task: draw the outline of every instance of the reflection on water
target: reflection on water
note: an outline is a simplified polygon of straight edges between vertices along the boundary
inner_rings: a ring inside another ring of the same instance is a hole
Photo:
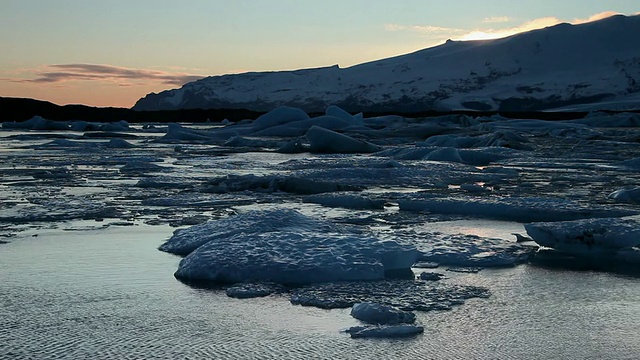
[[[434,222],[423,225],[429,231],[455,235],[456,234],[474,235],[482,237],[503,239],[516,241],[514,233],[526,234],[523,224],[514,222],[496,220],[482,219],[473,219],[471,220],[461,220]]]
[[[451,311],[418,313],[419,320],[425,325],[425,334],[410,340],[353,340],[339,330],[359,323],[350,317],[348,309],[326,310],[294,306],[281,296],[244,300],[228,298],[224,292],[191,288],[180,283],[171,276],[180,258],[154,250],[173,231],[168,227],[132,226],[90,230],[91,221],[73,227],[84,230],[71,232],[53,229],[22,233],[0,248],[0,358],[98,358],[158,358],[283,359],[315,358],[338,359],[418,359],[422,358],[533,359],[565,358],[620,359],[636,357],[640,350],[636,334],[640,318],[640,284],[637,280],[603,273],[559,271],[530,266],[496,270],[484,270],[477,274],[446,273],[449,282],[488,287],[492,293],[489,299],[474,299]]]

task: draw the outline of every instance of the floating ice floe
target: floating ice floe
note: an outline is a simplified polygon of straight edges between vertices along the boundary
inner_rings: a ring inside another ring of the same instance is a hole
[[[354,115],[352,115],[339,107],[334,105],[327,106],[325,113],[326,115],[335,117],[340,118],[353,123],[354,124],[363,124],[363,114],[361,113]]]
[[[485,218],[497,219],[521,222],[552,221],[574,220],[588,218],[618,217],[638,214],[634,211],[621,209],[598,205],[586,206],[576,202],[563,199],[535,197],[495,197],[461,198],[411,194],[397,200],[401,211],[422,211],[434,213],[467,215]]]
[[[31,175],[34,179],[49,180],[53,180],[70,179],[75,176],[66,168],[55,168],[53,169],[41,170],[37,170],[31,173]]]
[[[383,279],[386,273],[402,270],[408,271],[418,256],[417,250],[410,246],[401,245],[393,241],[380,241],[355,229],[308,217],[292,210],[255,211],[226,219],[214,221],[177,231],[160,249],[169,252],[188,255],[182,260],[175,274],[178,278],[188,281],[199,281],[229,283],[268,281],[284,284],[300,284],[335,281],[350,281]]]
[[[363,326],[351,327],[345,331],[353,338],[401,338],[414,336],[424,332],[424,326],[408,325],[397,325],[395,326]]]
[[[240,299],[244,299],[262,297],[268,296],[276,292],[284,291],[282,286],[277,284],[269,283],[249,283],[245,284],[237,284],[233,286],[226,289],[227,296]]]
[[[215,143],[222,140],[214,133],[210,131],[190,129],[178,124],[172,123],[168,125],[166,134],[160,138],[155,140],[159,142],[181,142],[185,141],[189,142],[208,143]]]
[[[27,204],[20,204],[20,206],[11,206],[0,208],[0,222],[13,223],[54,222],[59,222],[77,219],[92,220],[101,220],[107,218],[118,218],[122,217],[122,211],[119,209],[101,202],[82,200],[54,199],[37,199],[32,200]]]
[[[635,171],[640,169],[640,157],[631,159],[623,161],[622,161],[616,164],[617,165],[624,168]]]
[[[404,311],[391,306],[375,303],[364,302],[366,303],[357,303],[352,306],[351,316],[357,319],[370,324],[385,325],[409,324],[414,322],[416,318],[415,314],[409,311]]]
[[[612,193],[607,197],[614,200],[617,202],[628,203],[640,204],[640,187],[635,187],[637,188],[623,189],[617,190]]]
[[[329,106],[326,111],[327,114],[312,118],[300,109],[288,107],[279,107],[261,116],[252,123],[252,136],[283,137],[295,137],[302,136],[315,126],[330,130],[338,131],[353,128],[368,129],[363,123],[362,114],[354,116],[335,106]]]
[[[422,272],[419,277],[420,280],[431,281],[437,281],[441,280],[444,276],[443,274],[432,272]]]
[[[224,146],[231,147],[258,148],[268,148],[277,149],[283,147],[286,143],[280,140],[263,139],[255,138],[251,138],[240,136],[234,136],[227,140],[224,144]]]
[[[124,120],[116,122],[106,123],[79,121],[57,121],[45,119],[39,116],[35,116],[28,120],[20,122],[6,122],[2,123],[2,128],[7,129],[36,130],[46,130],[61,131],[68,130],[81,132],[92,131],[126,131],[130,130],[128,122]]]
[[[241,234],[253,234],[273,232],[285,228],[294,228],[309,231],[313,229],[320,230],[332,230],[331,224],[313,218],[307,217],[295,211],[282,209],[277,211],[252,211],[209,222],[188,228],[176,230],[170,239],[159,247],[160,251],[186,256],[201,246],[212,241],[220,241]]]
[[[136,146],[123,139],[115,138],[114,139],[110,139],[110,140],[106,145],[107,148],[118,149],[127,149],[136,147]]]
[[[473,235],[449,235],[437,233],[425,233],[417,237],[416,245],[421,252],[419,261],[454,267],[508,267],[527,262],[536,248],[500,239],[480,237]]]
[[[80,149],[86,152],[95,152],[103,150],[107,148],[110,149],[126,149],[135,147],[134,145],[123,139],[115,138],[108,141],[87,141],[63,139],[56,139],[43,144],[29,146],[30,148],[37,149]]]
[[[166,172],[171,170],[170,168],[162,166],[156,164],[151,162],[137,161],[129,162],[119,169],[120,173],[135,174],[155,173],[162,172]]]
[[[55,139],[51,141],[43,144],[35,145],[31,146],[32,148],[37,149],[46,149],[69,148],[80,148],[84,150],[91,150],[96,149],[96,145],[101,145],[100,143],[83,141],[64,139]],[[103,145],[107,143],[102,143]]]
[[[70,130],[79,132],[96,131],[114,132],[121,131],[128,131],[130,130],[128,121],[122,120],[121,121],[108,123],[100,123],[81,121],[77,121],[71,122],[70,126]]]
[[[363,302],[374,303],[390,306],[406,311],[421,311],[450,310],[454,306],[463,304],[469,298],[486,298],[491,294],[486,288],[471,286],[455,285],[442,282],[394,279],[389,280],[358,282],[341,282],[313,284],[296,289],[292,292],[290,300],[293,305],[312,306],[327,309],[352,307],[354,304]]]
[[[7,129],[37,130],[69,130],[70,126],[68,122],[64,121],[56,121],[45,119],[39,116],[35,116],[28,120],[20,122],[2,122],[2,128]]]
[[[139,180],[135,185],[135,187],[149,189],[184,189],[194,187],[194,184],[184,179],[179,178],[172,176],[166,175],[168,176],[157,176],[145,177]]]
[[[496,147],[501,147],[524,150],[530,150],[529,140],[523,136],[507,130],[499,130],[491,133],[476,136],[456,135],[450,134],[436,135],[429,138],[422,143],[416,144],[419,146],[433,146],[444,147],[467,148]]]
[[[317,204],[328,207],[338,207],[350,209],[360,210],[371,209],[369,210],[383,209],[385,204],[385,200],[375,199],[371,199],[365,196],[342,193],[327,193],[308,196],[303,199],[304,202]]]
[[[602,112],[593,112],[588,114],[585,118],[577,120],[572,120],[567,122],[575,123],[597,128],[598,127],[640,127],[640,114],[628,112],[624,112],[615,114],[610,114]]]
[[[512,149],[504,147],[489,147],[469,149],[460,149],[453,147],[443,147],[425,146],[421,146],[396,148],[379,152],[375,155],[382,156],[390,156],[399,160],[426,160],[448,162],[467,164],[477,166],[482,166],[514,157],[518,152]]]
[[[304,135],[310,129],[315,126],[330,130],[344,130],[354,125],[348,120],[332,116],[324,115],[315,118],[300,120],[281,125],[271,127],[252,133],[251,136],[272,137],[296,137]]]
[[[317,180],[292,176],[287,177],[277,176],[258,176],[250,174],[246,175],[229,175],[208,180],[202,187],[202,192],[215,193],[223,193],[247,191],[254,191],[268,193],[279,191],[290,193],[305,195],[344,191],[362,191],[363,187],[331,181]]]
[[[612,256],[623,255],[626,259],[635,254],[636,261],[640,260],[640,252],[638,248],[640,244],[640,220],[637,216],[628,218],[613,218],[589,219],[561,222],[547,222],[526,224],[525,228],[533,240],[541,246],[552,248],[570,254],[586,256]],[[622,252],[631,252],[627,254],[618,254]]]

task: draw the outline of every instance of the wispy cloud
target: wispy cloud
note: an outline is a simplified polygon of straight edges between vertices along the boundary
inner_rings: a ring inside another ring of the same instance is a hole
[[[410,31],[427,34],[457,33],[465,32],[464,29],[455,28],[443,27],[425,25],[411,25],[389,24],[385,24],[384,26],[387,31]]]
[[[616,15],[619,15],[620,13],[612,11],[604,11],[606,12],[597,13],[586,19],[575,19],[570,23],[576,24],[580,24],[599,20]]]
[[[519,33],[556,25],[564,22],[568,22],[574,24],[580,24],[600,20],[620,13],[609,11],[605,11],[583,19],[563,20],[556,17],[544,17],[531,20],[512,27],[496,28],[491,27],[474,29],[474,30],[423,25],[413,25],[385,24],[384,26],[387,31],[409,31],[422,34],[429,34],[433,39],[437,37],[442,40],[449,38],[459,40],[479,40],[500,38],[510,36]],[[498,24],[514,21],[510,18],[503,15],[498,17],[489,17],[482,20],[483,24]]]
[[[41,69],[37,69],[32,72],[34,78],[15,78],[11,81],[26,83],[59,83],[73,81],[105,81],[114,82],[121,86],[126,86],[135,85],[131,82],[151,82],[172,85],[182,85],[188,82],[202,78],[204,76],[184,73],[145,69],[128,68],[102,64],[87,64],[77,63],[75,64],[64,64],[48,65]]]
[[[555,17],[543,17],[522,23],[521,25],[514,27],[498,29],[490,29],[474,30],[456,38],[458,40],[473,40],[492,39],[505,37],[519,33],[539,29],[550,26],[556,25],[562,22],[561,20]]]
[[[502,23],[511,21],[511,19],[509,17],[505,16],[497,16],[495,17],[487,17],[482,20],[482,23]]]

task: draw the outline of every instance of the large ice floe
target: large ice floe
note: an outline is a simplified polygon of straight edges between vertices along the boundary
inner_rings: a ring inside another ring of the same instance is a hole
[[[590,219],[562,222],[554,222],[532,223],[525,225],[527,232],[536,243],[546,247],[570,254],[595,258],[614,257],[627,261],[632,260],[640,260],[640,218],[636,217],[616,218]]]
[[[175,274],[178,278],[190,281],[206,281],[228,283],[259,281],[270,281],[285,284],[302,284],[322,282],[370,280],[384,279],[386,272],[409,270],[417,258],[418,252],[415,248],[392,241],[380,241],[358,230],[308,217],[291,209],[250,212],[223,220],[213,221],[176,232],[160,249],[166,251],[181,254],[188,254],[181,262]]]

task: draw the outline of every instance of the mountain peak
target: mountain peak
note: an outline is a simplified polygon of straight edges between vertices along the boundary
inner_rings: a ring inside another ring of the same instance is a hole
[[[310,112],[320,111],[330,104],[335,104],[349,111],[397,111],[406,112],[432,110],[501,110],[517,111],[548,110],[570,106],[599,108],[640,107],[640,16],[617,15],[598,21],[577,25],[563,24],[492,40],[460,41],[449,40],[441,45],[402,55],[343,68],[335,66],[289,71],[258,72],[210,77],[186,84],[182,88],[148,95],[137,102],[134,110],[168,110],[186,108],[243,108],[259,111],[266,111],[282,105],[294,106]]]

